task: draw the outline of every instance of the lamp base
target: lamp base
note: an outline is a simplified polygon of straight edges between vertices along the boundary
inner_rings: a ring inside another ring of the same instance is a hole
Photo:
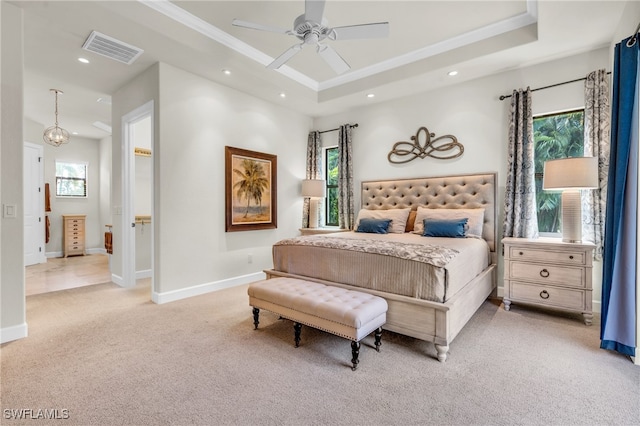
[[[581,194],[579,190],[565,190],[562,194],[562,241],[570,243],[578,243],[582,242],[582,225],[581,202]]]
[[[318,199],[314,197],[312,197],[311,199],[310,197],[309,218],[309,222],[308,227],[311,228],[317,228],[318,226]]]

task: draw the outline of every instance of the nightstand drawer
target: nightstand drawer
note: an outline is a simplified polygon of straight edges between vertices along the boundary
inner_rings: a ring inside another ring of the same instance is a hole
[[[518,282],[510,282],[512,298],[524,302],[530,302],[539,305],[558,307],[575,310],[583,310],[585,305],[585,299],[586,292],[580,290],[552,287],[554,286],[541,286]]]
[[[511,247],[509,254],[511,260],[533,261],[537,262],[548,263],[546,262],[580,265],[585,265],[585,251],[568,251],[539,250],[519,247]]]
[[[585,287],[585,272],[584,268],[577,267],[546,265],[513,261],[509,263],[509,278],[514,279],[528,281],[534,281],[540,284],[546,284],[546,283],[564,286],[575,287]]]

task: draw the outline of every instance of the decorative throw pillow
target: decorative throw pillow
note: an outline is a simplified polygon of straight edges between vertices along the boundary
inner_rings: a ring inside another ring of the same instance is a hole
[[[424,231],[423,236],[432,237],[464,238],[466,235],[465,229],[468,221],[467,217],[462,219],[450,220],[440,220],[424,219],[423,222]]]
[[[365,218],[380,219],[391,219],[391,223],[388,230],[389,233],[404,233],[405,231],[406,224],[411,208],[404,208],[402,209],[372,210],[366,209],[361,209],[358,214],[355,228],[357,229],[361,220]]]
[[[369,233],[382,234],[388,234],[388,228],[391,222],[391,219],[380,219],[364,218],[360,220],[356,233],[357,232]]]
[[[468,219],[466,235],[471,236],[482,237],[483,233],[484,215],[485,209],[481,208],[475,209],[449,209],[443,208],[431,209],[424,207],[418,207],[414,227],[414,233],[422,235],[424,232],[424,219],[439,220],[452,220],[466,218]]]

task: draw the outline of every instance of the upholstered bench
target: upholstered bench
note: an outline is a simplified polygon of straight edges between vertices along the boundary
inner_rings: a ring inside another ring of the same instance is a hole
[[[357,369],[360,341],[375,330],[375,346],[379,353],[381,343],[382,327],[386,322],[387,302],[382,298],[369,294],[294,278],[278,277],[250,284],[248,289],[249,303],[253,308],[254,326],[258,329],[260,308],[294,321],[294,336],[295,346],[299,347],[301,326],[304,324],[333,334],[351,340],[353,370]]]

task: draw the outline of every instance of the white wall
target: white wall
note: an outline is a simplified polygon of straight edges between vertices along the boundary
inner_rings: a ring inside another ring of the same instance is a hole
[[[100,140],[71,136],[69,143],[56,147],[42,143],[44,147],[44,171],[45,183],[49,183],[50,193],[51,212],[47,213],[50,220],[50,239],[46,246],[46,253],[48,257],[58,257],[63,255],[63,224],[62,215],[73,214],[86,215],[85,228],[85,246],[88,251],[100,250],[104,248],[103,232],[104,228],[101,218],[101,191],[103,187],[100,177],[102,167],[100,157]],[[56,197],[55,161],[78,163],[86,163],[88,167],[88,181],[87,198]]]
[[[368,180],[419,177],[478,172],[497,171],[500,185],[498,190],[499,206],[503,206],[504,190],[506,178],[509,100],[500,101],[498,96],[511,94],[514,89],[531,87],[532,89],[584,77],[591,71],[602,68],[610,69],[607,47],[595,51],[461,83],[404,98],[352,110],[348,113],[314,119],[314,128],[319,130],[330,129],[345,123],[358,123],[359,127],[353,130],[354,177],[358,204],[360,195],[359,183]],[[465,149],[463,156],[452,160],[417,159],[405,164],[392,164],[387,161],[387,155],[396,141],[410,141],[420,126],[425,126],[437,136],[448,134],[456,136]],[[576,108],[584,106],[583,83],[579,82],[533,93],[533,114],[539,114]],[[594,270],[594,298],[598,303],[594,309],[599,309],[601,278],[598,265]],[[502,287],[502,258],[499,257],[499,287]],[[503,223],[503,215],[501,207],[497,223]],[[334,135],[330,133],[323,135],[323,139]]]
[[[300,182],[304,177],[307,136],[311,126],[311,118],[196,76],[165,64],[160,64],[159,140],[153,156],[157,158],[155,178],[156,198],[154,219],[160,234],[155,244],[157,289],[160,294],[203,285],[214,286],[234,277],[258,273],[272,266],[271,247],[277,240],[297,235],[301,222],[302,199],[300,195]],[[236,232],[225,232],[225,145],[277,155],[277,229]]]
[[[0,168],[0,199],[3,210],[5,205],[15,206],[15,217],[7,217],[0,213],[0,344],[27,336],[27,327],[25,310],[24,261],[23,180],[23,74],[22,30],[23,26],[21,9],[2,1],[0,5]]]
[[[154,204],[153,221],[154,243],[154,301],[163,302],[220,288],[244,276],[253,276],[272,266],[271,247],[276,240],[297,235],[301,222],[302,199],[299,193],[299,183],[304,176],[307,135],[312,121],[309,117],[218,84],[165,64],[156,64],[113,95],[113,129],[121,129],[121,116],[151,100],[155,103],[153,155],[154,167]],[[278,159],[277,210],[277,229],[225,233],[224,153],[226,145],[276,155]],[[114,210],[118,211],[122,197],[122,167],[120,155],[121,135],[114,130],[113,145],[112,189]],[[112,259],[112,271],[116,276],[122,273],[120,217],[114,214],[114,255]]]
[[[98,145],[99,157],[99,225],[98,232],[102,233],[108,229],[104,225],[112,224],[111,211],[111,179],[112,155],[111,151],[112,147],[111,135],[100,140]]]

